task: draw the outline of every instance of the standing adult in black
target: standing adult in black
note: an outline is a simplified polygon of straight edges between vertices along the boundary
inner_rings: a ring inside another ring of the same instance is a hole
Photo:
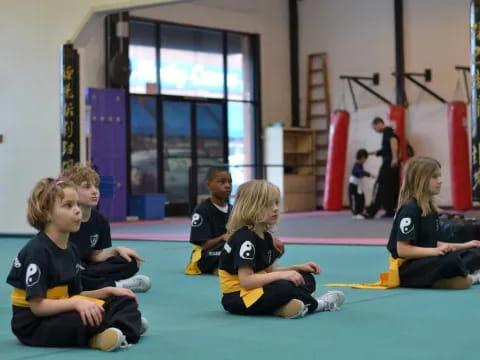
[[[399,140],[398,136],[391,127],[386,126],[382,118],[377,117],[372,120],[372,126],[375,131],[383,134],[382,142],[382,146],[380,150],[368,152],[371,155],[382,156],[382,163],[379,174],[374,186],[371,204],[367,209],[365,216],[368,218],[373,218],[381,207],[386,211],[383,217],[392,217],[394,216],[398,198],[400,181],[399,177],[400,161]]]

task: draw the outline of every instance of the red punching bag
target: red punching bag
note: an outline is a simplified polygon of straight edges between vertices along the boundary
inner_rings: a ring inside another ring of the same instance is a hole
[[[407,160],[406,132],[405,127],[405,109],[403,105],[394,104],[389,106],[388,113],[388,117],[391,121],[391,122],[395,124],[395,131],[399,137],[399,142],[401,158],[404,162]]]
[[[332,114],[331,122],[329,130],[329,140],[327,161],[325,183],[323,206],[324,210],[340,210],[342,207],[342,200],[346,159],[348,137],[349,117],[349,113],[344,110],[335,110]]]
[[[470,209],[472,206],[472,191],[469,161],[469,145],[467,117],[467,106],[464,102],[458,101],[454,101],[448,104],[448,116],[450,155],[450,166],[452,193],[452,204],[455,209],[462,210]]]

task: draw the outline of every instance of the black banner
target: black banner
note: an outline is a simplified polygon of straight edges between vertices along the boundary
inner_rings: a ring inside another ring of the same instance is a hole
[[[79,96],[79,56],[77,50],[75,50],[72,44],[64,44],[62,54],[62,74],[62,94],[61,98],[62,124],[61,154],[62,170],[71,166],[80,160],[79,141],[80,141]]]

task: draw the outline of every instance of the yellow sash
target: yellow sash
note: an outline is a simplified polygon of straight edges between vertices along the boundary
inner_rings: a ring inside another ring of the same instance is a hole
[[[25,290],[17,288],[13,288],[11,295],[11,299],[13,306],[24,307],[30,308],[30,303],[26,299],[26,294]],[[69,299],[68,290],[68,285],[61,286],[55,287],[47,290],[46,298],[56,300],[65,299]],[[105,303],[103,300],[89,297],[80,295],[76,295],[71,298],[78,298],[94,302],[101,306]]]
[[[219,270],[219,277],[220,285],[222,293],[226,294],[235,292],[240,291],[240,296],[246,307],[248,308],[254,304],[264,293],[263,287],[248,290],[241,287],[238,275],[233,275],[223,270]],[[255,274],[266,274],[266,271],[260,271]]]
[[[202,273],[199,268],[198,266],[198,262],[201,258],[202,254],[202,247],[198,245],[192,245],[193,250],[192,251],[190,262],[187,265],[185,269],[184,273],[188,275],[197,275]]]
[[[389,267],[388,272],[380,273],[380,280],[374,283],[356,284],[325,284],[325,286],[339,286],[356,288],[361,289],[389,289],[399,287],[400,285],[399,269],[402,264],[408,260],[408,259],[399,258],[395,259],[389,256]]]

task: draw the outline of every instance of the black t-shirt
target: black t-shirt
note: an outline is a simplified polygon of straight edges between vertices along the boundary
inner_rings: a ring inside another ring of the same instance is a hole
[[[271,234],[267,232],[264,233],[264,239],[261,239],[255,232],[251,231],[246,228],[242,228],[234,233],[224,247],[221,253],[219,263],[219,269],[234,275],[238,274],[239,267],[250,267],[255,273],[264,270],[274,263],[279,256],[279,252],[274,248]]]
[[[432,212],[426,216],[422,216],[422,211],[414,198],[403,205],[397,212],[394,220],[392,229],[387,247],[394,258],[398,258],[397,245],[397,241],[408,241],[411,245],[420,247],[429,248],[437,247],[437,241],[442,241],[444,236],[441,230],[439,218],[437,213]]]
[[[387,161],[392,159],[392,151],[391,147],[390,140],[392,137],[398,139],[396,140],[400,140],[398,136],[391,127],[385,127],[383,130],[382,145],[381,149],[377,152],[377,156],[382,156],[383,160]],[[398,152],[399,150],[399,145],[398,147]]]
[[[190,239],[191,244],[201,245],[203,244],[208,240],[218,237],[226,233],[226,225],[231,212],[232,207],[228,203],[228,209],[226,213],[220,210],[212,203],[210,199],[206,199],[197,206],[192,217]]]
[[[74,249],[69,242],[66,249],[60,248],[41,231],[35,237],[26,244],[18,254],[14,260],[9,274],[7,279],[7,283],[16,288],[25,290],[27,301],[35,296],[46,298],[47,290],[59,286],[68,285],[69,296],[78,295],[82,290],[80,272],[80,266],[77,255]]]
[[[111,239],[110,226],[108,220],[101,214],[92,208],[90,219],[86,222],[82,222],[79,231],[75,233],[70,233],[69,242],[75,245],[77,249],[82,262],[89,262],[92,254],[94,250],[102,250],[111,247]]]

